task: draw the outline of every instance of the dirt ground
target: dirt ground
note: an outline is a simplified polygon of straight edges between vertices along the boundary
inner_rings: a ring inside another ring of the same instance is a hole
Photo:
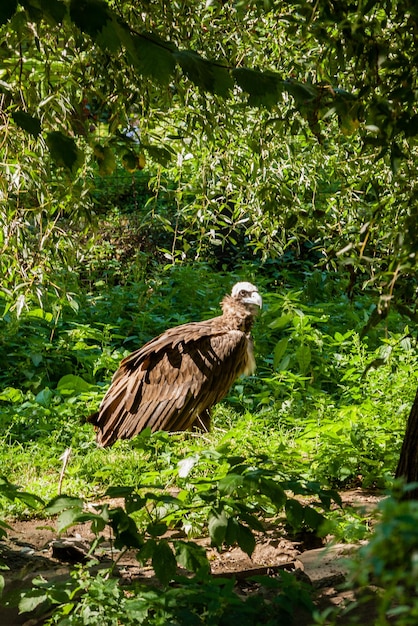
[[[277,576],[281,569],[294,573],[311,585],[313,597],[320,608],[331,606],[345,601],[349,595],[338,587],[344,582],[347,570],[345,559],[356,547],[345,544],[332,544],[332,538],[322,541],[311,535],[292,537],[286,536],[283,528],[272,527],[258,536],[255,550],[251,559],[236,546],[219,552],[210,547],[208,540],[203,539],[199,541],[207,550],[213,576],[235,577],[237,593],[244,596],[260,591],[248,579],[255,575]],[[41,575],[48,579],[67,577],[73,564],[83,559],[89,543],[93,538],[88,525],[78,525],[59,537],[52,520],[29,520],[12,522],[6,539],[0,542],[0,560],[8,567],[2,573],[6,581],[6,591],[29,586],[33,577]],[[135,580],[153,580],[152,568],[140,566],[133,551],[125,553],[118,563],[118,574],[127,582]],[[381,496],[357,489],[340,494],[344,503],[354,507],[357,512],[366,514],[376,506]],[[36,626],[43,623],[26,614],[18,615],[17,611],[0,607],[0,625],[5,626]],[[109,565],[109,558],[116,556],[111,551],[111,543],[102,547],[103,566]],[[366,606],[361,609],[366,612],[363,623],[372,623],[372,616],[366,613],[373,609]],[[298,626],[310,623],[306,616],[301,615]]]

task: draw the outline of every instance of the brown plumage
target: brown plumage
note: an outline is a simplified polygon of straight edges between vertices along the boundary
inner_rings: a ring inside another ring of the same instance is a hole
[[[191,429],[195,426],[208,429],[210,420],[210,408],[224,397],[238,376],[254,372],[255,368],[250,332],[254,318],[262,305],[262,299],[254,285],[242,281],[234,286],[230,295],[225,297],[221,303],[223,314],[207,321],[187,323],[168,330],[125,358],[121,363],[101,404],[98,412],[88,418],[96,427],[98,444],[104,446],[111,445],[117,438],[131,438],[149,426],[153,432],[159,430],[178,431]]]

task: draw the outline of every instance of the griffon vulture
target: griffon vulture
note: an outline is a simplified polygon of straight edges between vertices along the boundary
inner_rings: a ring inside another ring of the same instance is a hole
[[[96,427],[98,445],[105,446],[113,444],[116,439],[131,438],[147,427],[153,432],[159,430],[175,431],[189,430],[195,427],[208,430],[210,421],[210,409],[224,397],[238,376],[255,372],[255,363],[250,332],[255,317],[262,305],[262,299],[255,286],[247,282],[239,282],[234,286],[230,295],[225,296],[221,304],[223,315],[204,321],[188,323],[169,329],[123,359],[97,412],[87,419]]]

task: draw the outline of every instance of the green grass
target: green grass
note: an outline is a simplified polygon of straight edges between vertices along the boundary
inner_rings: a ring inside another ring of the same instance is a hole
[[[212,433],[199,437],[184,434],[179,440],[169,435],[165,444],[164,460],[167,485],[173,479],[170,473],[178,460],[197,451],[227,445],[234,453],[250,458],[256,453],[265,457],[286,476],[300,476],[333,487],[356,485],[383,487],[395,468],[406,419],[417,384],[417,349],[401,319],[395,314],[361,340],[359,334],[373,308],[369,295],[359,293],[352,304],[341,290],[345,283],[336,275],[320,275],[325,286],[320,298],[317,292],[312,295],[312,273],[302,280],[289,273],[278,287],[276,276],[264,276],[258,266],[244,267],[233,276],[211,273],[207,265],[171,268],[137,285],[100,286],[100,293],[80,293],[78,310],[68,307],[61,311],[59,319],[29,310],[18,319],[10,313],[2,320],[6,330],[2,351],[13,349],[13,367],[2,375],[0,415],[3,444],[0,453],[0,465],[7,469],[7,478],[46,499],[56,495],[63,451],[70,446],[73,453],[63,482],[67,492],[93,498],[110,484],[134,484],[139,474],[152,475],[161,471],[161,453],[146,453],[133,442],[123,442],[106,451],[95,448],[93,430],[83,421],[97,406],[121,357],[168,326],[217,314],[219,300],[235,279],[249,277],[261,286],[266,306],[254,330],[258,365],[256,376],[238,381],[223,404],[215,408]]]

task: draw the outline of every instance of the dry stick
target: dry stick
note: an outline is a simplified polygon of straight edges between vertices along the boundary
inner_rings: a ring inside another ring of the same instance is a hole
[[[59,480],[58,491],[58,495],[61,495],[62,484],[66,468],[68,464],[69,459],[71,455],[71,447],[65,450],[63,454],[60,458],[63,462]]]

